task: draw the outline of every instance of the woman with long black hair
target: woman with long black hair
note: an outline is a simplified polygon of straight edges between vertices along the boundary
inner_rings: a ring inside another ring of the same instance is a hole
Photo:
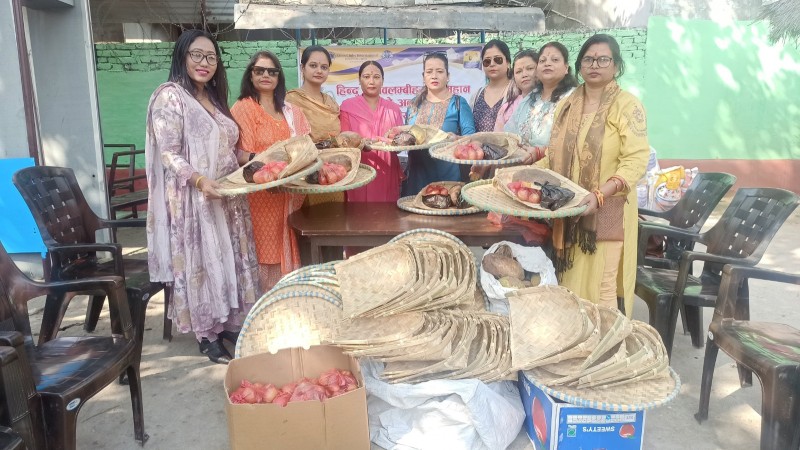
[[[208,32],[190,30],[183,33],[176,42],[168,81],[157,88],[150,100],[147,117],[146,170],[149,190],[147,223],[148,259],[151,281],[167,283],[173,288],[168,314],[181,333],[194,332],[201,352],[217,363],[227,364],[232,357],[219,338],[234,342],[245,317],[257,298],[258,269],[249,207],[245,196],[221,197],[215,180],[236,170],[247,156],[235,150],[240,131],[227,105],[228,84],[218,45]]]

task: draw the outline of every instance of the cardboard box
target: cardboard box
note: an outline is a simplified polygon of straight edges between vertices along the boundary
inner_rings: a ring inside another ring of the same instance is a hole
[[[537,450],[595,450],[604,449],[623,450],[642,449],[645,412],[612,412],[576,406],[550,397],[532,383],[522,371],[519,371],[519,389],[526,415],[524,424],[527,434]]]
[[[224,382],[230,443],[232,449],[354,450],[370,448],[365,388],[363,378],[356,360],[343,354],[340,349],[330,346],[316,346],[306,350],[300,348],[284,349],[275,354],[261,354],[235,359],[229,364]],[[354,391],[323,401],[292,402],[284,407],[272,404],[232,404],[227,396],[238,387],[243,379],[253,382],[271,383],[279,387],[304,377],[315,378],[331,368],[350,371],[355,375],[360,387]]]

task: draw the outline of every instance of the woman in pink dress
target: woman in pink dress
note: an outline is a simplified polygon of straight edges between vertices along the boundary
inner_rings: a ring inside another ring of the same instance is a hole
[[[341,131],[352,131],[368,139],[384,136],[390,128],[403,124],[403,117],[398,105],[391,101],[380,97],[385,72],[377,61],[366,61],[359,67],[359,80],[363,95],[343,101],[340,108]],[[347,191],[347,202],[395,202],[399,199],[402,170],[397,154],[393,152],[375,151],[365,150],[361,156],[362,162],[375,168],[377,175],[375,179],[364,187]]]

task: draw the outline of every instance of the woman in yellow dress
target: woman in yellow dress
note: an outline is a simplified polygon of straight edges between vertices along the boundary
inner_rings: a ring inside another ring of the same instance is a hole
[[[301,109],[308,120],[311,129],[310,136],[315,143],[336,137],[341,132],[340,115],[340,108],[332,96],[322,91],[322,84],[326,82],[330,71],[332,60],[329,52],[323,46],[309,46],[301,53],[300,70],[303,81],[302,86],[287,93],[286,100]],[[306,201],[307,205],[330,202],[344,202],[344,192],[327,194],[313,194],[308,196]]]
[[[617,41],[609,35],[597,34],[588,39],[581,48],[574,66],[584,81],[572,94],[557,106],[549,147],[546,157],[538,163],[571,179],[591,192],[579,203],[588,207],[582,216],[555,221],[553,230],[554,262],[562,284],[581,297],[603,305],[616,308],[618,295],[624,298],[626,314],[631,315],[636,274],[637,212],[636,192],[630,188],[643,176],[649,155],[645,112],[641,103],[634,95],[619,88],[616,81],[625,71]]]

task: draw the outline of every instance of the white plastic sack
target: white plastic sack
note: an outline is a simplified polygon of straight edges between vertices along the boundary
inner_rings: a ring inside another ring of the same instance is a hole
[[[487,384],[476,379],[456,380],[434,380],[413,385],[404,383],[388,384],[378,378],[383,369],[383,363],[362,359],[361,367],[368,396],[368,415],[371,441],[387,450],[485,450],[506,449],[515,439],[521,430],[525,415],[516,383],[504,381]]]
[[[500,245],[504,244],[510,247],[514,257],[526,271],[540,274],[541,279],[540,286],[547,285],[557,285],[558,283],[554,267],[551,261],[540,247],[528,247],[506,241],[501,241],[491,246],[484,254],[494,253]],[[495,277],[484,270],[481,259],[480,276],[481,285],[489,299],[489,311],[508,316],[509,308],[506,294],[517,289],[503,287]]]

